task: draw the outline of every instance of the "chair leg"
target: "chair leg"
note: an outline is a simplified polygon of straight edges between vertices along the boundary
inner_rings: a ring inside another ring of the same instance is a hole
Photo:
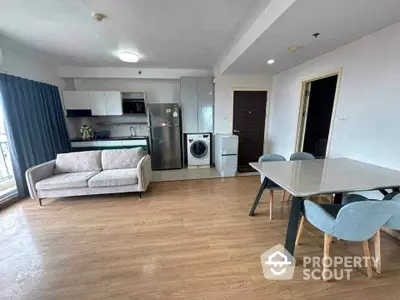
[[[302,218],[301,218],[299,227],[298,232],[296,238],[295,245],[299,245],[299,243],[304,227],[305,218],[303,215]]]
[[[282,196],[281,204],[283,204],[285,201],[286,196],[286,192],[284,189]]]
[[[38,199],[40,206],[42,206],[42,199],[40,198]]]
[[[323,264],[323,268],[322,277],[325,282],[327,281],[326,274],[327,270],[328,272],[328,267],[327,260],[329,259],[330,255],[330,247],[332,239],[332,236],[326,233],[325,232],[324,239],[324,245]]]
[[[367,257],[366,264],[367,270],[367,274],[368,278],[371,278],[372,276],[372,270],[371,257],[369,247],[369,241],[367,240],[365,241],[363,241],[364,256]]]
[[[274,192],[273,190],[269,190],[269,194],[270,200],[269,198],[270,210],[270,220],[274,219],[273,218],[273,204],[274,196]]]
[[[380,235],[380,230],[378,230],[374,237],[374,246],[375,264],[376,273],[381,274],[381,254]]]

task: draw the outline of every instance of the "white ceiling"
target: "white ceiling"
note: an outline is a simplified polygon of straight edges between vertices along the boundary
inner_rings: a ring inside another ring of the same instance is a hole
[[[225,73],[266,73],[275,74],[295,66],[371,33],[400,21],[400,0],[297,0],[233,63],[227,69]],[[294,45],[305,47],[294,53],[289,52],[288,48]],[[270,59],[275,59],[275,64],[266,66],[265,62]],[[319,38],[315,39],[312,34],[318,32],[322,33]]]
[[[251,33],[252,25],[258,17],[263,25],[269,20],[262,19],[261,13],[267,8],[275,7],[286,2],[290,7],[263,32],[264,28],[243,48],[240,56],[227,63],[223,71],[229,74],[278,73],[395,23],[400,22],[400,0],[296,0],[204,0],[0,0],[0,34],[42,51],[61,65],[85,67],[120,67],[212,69],[217,62],[221,62],[246,33]],[[119,50],[128,50],[136,52],[142,57],[138,64],[130,64],[119,61],[116,55]],[[90,15],[95,11],[106,14],[107,18],[101,23],[95,22]],[[287,50],[293,44],[303,47],[293,54]],[[276,60],[275,64],[266,66],[265,61],[272,58]],[[322,33],[317,40],[311,35],[316,32]]]
[[[61,64],[73,66],[108,67],[133,66],[118,60],[115,53],[119,50],[133,50],[142,57],[140,63],[133,65],[137,67],[177,68],[188,68],[211,69],[234,38],[241,25],[258,4],[260,0],[11,0],[0,0],[0,33],[18,41],[55,55]],[[106,14],[107,18],[101,23],[95,22],[90,15],[95,11]]]

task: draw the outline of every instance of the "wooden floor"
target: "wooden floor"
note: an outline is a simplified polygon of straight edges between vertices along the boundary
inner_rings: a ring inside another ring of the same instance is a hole
[[[400,299],[400,242],[382,233],[383,274],[370,280],[363,274],[363,270],[355,270],[350,281],[323,282],[302,280],[301,256],[306,255],[322,255],[323,235],[306,224],[302,245],[296,249],[296,257],[300,263],[295,272],[295,278],[290,281],[270,281],[263,278],[259,255],[276,244],[284,242],[289,204],[276,204],[274,211],[275,220],[268,220],[268,207],[265,194],[255,217],[249,217],[248,213],[259,184],[259,177],[250,177],[154,183],[141,200],[136,194],[94,197],[80,197],[44,201],[44,206],[40,208],[36,201],[25,200],[0,212],[0,299],[62,299],[75,300],[98,299],[167,299],[238,299],[242,300],[265,299]],[[362,255],[362,245],[335,241],[332,245],[333,255]]]

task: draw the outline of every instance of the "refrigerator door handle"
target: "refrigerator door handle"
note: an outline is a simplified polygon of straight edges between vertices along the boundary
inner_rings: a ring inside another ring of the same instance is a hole
[[[178,126],[167,125],[163,126],[148,126],[148,128],[165,128],[180,127]]]

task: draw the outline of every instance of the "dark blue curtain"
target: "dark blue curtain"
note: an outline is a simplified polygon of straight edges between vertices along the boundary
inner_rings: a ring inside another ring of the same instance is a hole
[[[24,197],[28,195],[28,191],[25,178],[25,173],[27,169],[35,165],[54,159],[58,153],[67,152],[71,151],[59,91],[56,86],[25,79],[5,74],[0,74],[0,80],[1,106],[5,121],[5,125],[17,188],[19,196]]]

